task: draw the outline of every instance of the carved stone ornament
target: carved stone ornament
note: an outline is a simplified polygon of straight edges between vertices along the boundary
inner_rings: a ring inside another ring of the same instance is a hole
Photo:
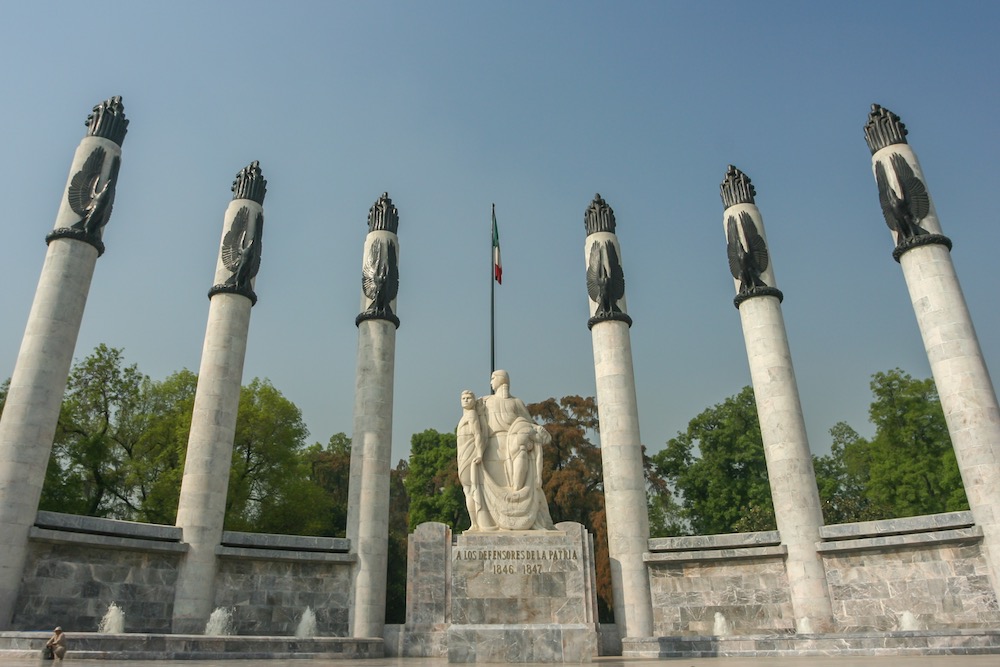
[[[86,159],[81,169],[74,174],[67,189],[67,199],[72,211],[80,216],[80,220],[70,226],[53,230],[46,238],[47,243],[59,238],[71,238],[85,242],[96,248],[99,256],[103,255],[105,248],[102,240],[103,230],[109,219],[113,208],[117,180],[121,161],[119,155],[114,155],[107,178],[102,177],[107,156],[107,152],[104,147],[97,146]]]
[[[259,270],[261,257],[264,217],[261,211],[257,213],[254,225],[250,225],[250,209],[243,205],[235,215],[229,229],[224,236],[220,251],[223,266],[232,273],[223,283],[213,286],[209,293],[209,297],[219,293],[230,293],[242,295],[250,299],[252,305],[256,304],[258,298],[252,288],[252,282]]]
[[[92,136],[105,138],[121,146],[127,131],[129,121],[125,116],[121,96],[115,96],[95,106],[85,122],[88,129],[86,136]]]
[[[396,246],[389,239],[374,238],[364,259],[362,270],[362,287],[364,296],[370,300],[370,305],[356,317],[356,326],[368,319],[382,319],[393,323],[397,329],[400,323],[398,317],[393,313],[391,305],[398,295],[399,277]]]
[[[726,209],[739,203],[755,204],[755,189],[750,180],[744,173],[733,165],[729,165],[727,171],[725,178],[720,187],[722,200]]]
[[[905,138],[908,132],[898,115],[877,104],[873,104],[864,131],[865,137],[872,155],[889,145],[900,144],[908,143]]]
[[[262,205],[266,194],[266,189],[267,181],[262,177],[262,173],[258,161],[254,161],[239,172],[234,181],[231,189],[233,193],[233,200],[242,199],[248,199]]]
[[[614,213],[612,209],[599,194],[595,194],[594,199],[585,212],[585,223],[586,233],[588,236],[597,232],[604,232],[615,233],[616,223]]]
[[[952,247],[951,240],[942,235],[930,233],[919,224],[930,213],[930,199],[926,187],[902,154],[893,152],[888,159],[896,184],[895,188],[891,185],[885,164],[881,159],[875,163],[875,175],[881,208],[887,225],[894,234],[896,245],[893,252],[893,258],[898,262],[903,253],[915,247],[931,244],[946,245],[950,251]]]
[[[387,192],[384,192],[378,200],[373,205],[370,209],[368,219],[369,232],[380,230],[384,230],[396,234],[399,220],[398,211],[389,197]]]
[[[740,281],[739,292],[746,293],[755,287],[767,286],[761,277],[769,264],[769,255],[764,238],[759,234],[750,214],[742,210],[739,215],[739,228],[742,229],[745,246],[740,236],[736,218],[730,215],[727,220],[727,250],[729,266],[733,277]]]
[[[220,254],[223,266],[232,273],[224,282],[213,286],[208,293],[209,298],[220,293],[238,294],[247,297],[254,306],[258,298],[251,285],[260,268],[264,219],[263,213],[258,211],[251,224],[251,208],[243,205],[237,212],[223,238],[220,250]],[[262,206],[266,191],[267,182],[263,177],[258,161],[254,161],[239,171],[232,185],[233,200],[247,199]]]
[[[592,329],[595,324],[610,320],[626,322],[630,327],[633,321],[617,304],[625,295],[625,281],[623,272],[615,245],[611,240],[598,240],[591,245],[587,267],[587,281],[588,295],[597,305],[594,315],[588,320],[588,329]]]

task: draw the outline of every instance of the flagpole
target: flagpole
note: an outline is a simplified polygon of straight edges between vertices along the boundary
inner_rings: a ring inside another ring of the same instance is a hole
[[[495,224],[495,203],[492,204],[490,258],[490,322],[490,357],[491,375],[496,370],[495,359],[495,248],[494,250],[495,243],[494,236],[496,233]]]

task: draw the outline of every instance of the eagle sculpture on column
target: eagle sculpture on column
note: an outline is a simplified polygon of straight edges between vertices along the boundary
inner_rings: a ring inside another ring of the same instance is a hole
[[[901,154],[893,153],[889,159],[896,178],[897,192],[890,185],[883,161],[876,162],[875,173],[881,207],[888,227],[895,233],[897,244],[920,235],[929,234],[918,223],[929,213],[929,198],[925,185],[915,174],[911,166]]]
[[[617,303],[625,295],[625,285],[624,274],[614,244],[609,240],[595,242],[591,247],[587,269],[587,286],[590,299],[598,304],[594,317],[601,318],[623,313]]]
[[[367,317],[374,317],[395,320],[390,304],[398,297],[399,275],[395,246],[390,242],[376,238],[372,242],[363,264],[362,275],[362,285],[364,296],[372,301],[369,306],[362,314]]]
[[[258,212],[254,231],[248,229],[250,213],[248,207],[243,206],[237,213],[229,230],[224,237],[221,252],[223,264],[232,274],[224,284],[234,286],[237,290],[251,290],[251,279],[257,275],[260,266],[263,225],[263,214]]]
[[[746,248],[742,243],[738,232],[736,219],[730,215],[727,220],[728,259],[732,276],[740,281],[739,294],[748,294],[758,287],[767,287],[766,283],[759,277],[767,269],[769,262],[768,251],[764,239],[758,232],[749,212],[743,211],[739,215],[739,223],[746,241]]]
[[[120,157],[114,156],[108,177],[102,180],[102,174],[107,153],[103,147],[97,147],[86,160],[80,171],[73,175],[68,187],[67,196],[70,207],[77,215],[81,216],[81,220],[71,226],[72,229],[81,230],[90,238],[99,240],[103,228],[110,218],[115,195],[115,187],[120,166]]]

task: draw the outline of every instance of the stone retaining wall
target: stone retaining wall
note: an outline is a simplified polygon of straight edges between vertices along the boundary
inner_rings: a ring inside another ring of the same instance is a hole
[[[94,632],[112,602],[124,610],[126,633],[170,633],[178,567],[188,548],[181,541],[180,528],[44,512],[39,512],[30,533],[29,558],[23,574],[12,630],[50,630],[53,625],[61,625],[69,632]],[[345,539],[237,533],[226,532],[216,554],[220,559],[215,588],[215,606],[231,609],[235,633],[242,635],[292,636],[307,606],[316,615],[316,633],[320,636],[347,636],[351,570],[355,557],[349,554],[349,542]]]
[[[96,632],[110,604],[114,602],[125,611],[127,632],[170,632],[174,586],[179,562],[186,550],[180,542],[180,532],[178,528],[44,512],[39,512],[29,535],[29,555],[23,576],[12,626],[15,630],[50,630],[53,625],[61,625],[69,631]]]
[[[838,632],[895,631],[995,628],[1000,624],[1000,608],[988,578],[988,568],[981,550],[982,534],[967,511],[944,514],[822,527],[818,548],[823,560]],[[795,633],[785,567],[785,550],[776,531],[755,533],[652,539],[646,559],[653,603],[654,636],[715,635],[743,635]]]
[[[766,634],[795,632],[784,562],[785,550],[776,531],[768,532],[652,539],[646,559],[649,571],[655,636],[720,634],[717,624],[717,614],[731,634]]]
[[[823,556],[834,613],[843,632],[995,628],[1000,626],[1000,610],[988,577],[988,567],[981,550],[982,531],[974,525],[970,512],[951,513],[881,521],[836,525],[822,528],[820,551]]]
[[[346,637],[349,633],[348,622],[351,586],[350,569],[355,557],[346,553],[350,542],[344,539],[267,535],[225,532],[218,552],[220,560],[216,581],[215,606],[232,609],[234,630],[237,635],[262,635],[293,636],[307,607],[315,614],[317,636]]]

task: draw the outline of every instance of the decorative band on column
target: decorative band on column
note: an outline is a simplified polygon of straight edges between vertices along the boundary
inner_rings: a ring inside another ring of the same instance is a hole
[[[764,285],[766,286],[756,286],[751,288],[745,292],[741,292],[735,296],[733,300],[734,305],[738,310],[743,302],[754,297],[771,296],[776,297],[780,304],[783,300],[783,294],[779,289]]]
[[[210,299],[217,294],[226,293],[241,295],[249,299],[252,306],[256,304],[257,300],[257,294],[247,285],[225,284],[219,284],[213,286],[207,293],[208,298]]]
[[[94,247],[97,251],[99,257],[103,255],[106,248],[103,242],[100,238],[96,238],[90,233],[83,229],[78,228],[74,227],[56,229],[46,235],[45,240],[47,245],[53,241],[59,239],[70,239],[84,242]]]
[[[947,236],[939,234],[926,234],[902,239],[893,250],[892,257],[898,264],[902,255],[908,251],[914,248],[927,245],[944,245],[950,252],[953,246],[952,241]]]
[[[401,322],[393,311],[392,305],[397,298],[399,285],[398,252],[396,237],[399,220],[398,210],[393,204],[387,192],[384,192],[369,210],[368,223],[370,241],[363,260],[362,273],[362,294],[368,302],[367,306],[355,319],[356,326],[367,320],[379,319],[389,321],[398,329]]]

